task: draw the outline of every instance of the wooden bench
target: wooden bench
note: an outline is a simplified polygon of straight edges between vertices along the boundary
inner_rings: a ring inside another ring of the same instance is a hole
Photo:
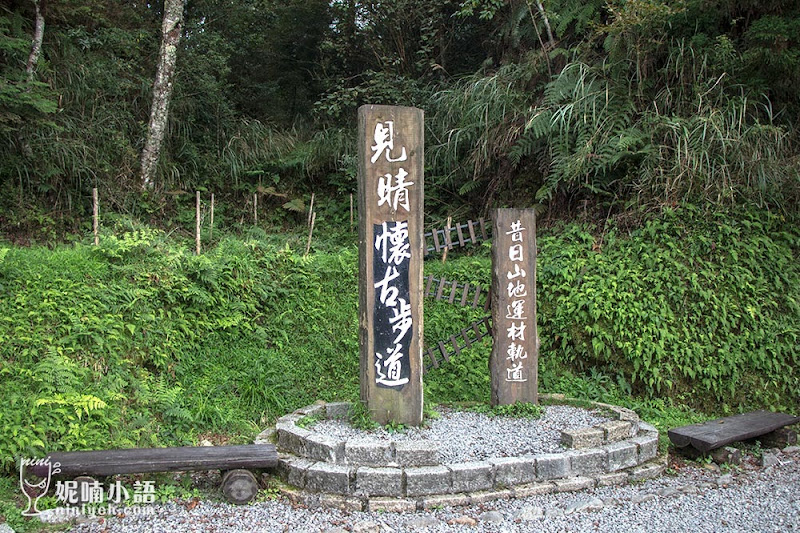
[[[68,477],[87,476],[106,476],[120,474],[210,470],[220,470],[225,472],[221,485],[222,491],[228,500],[234,503],[246,503],[254,497],[258,490],[258,481],[250,470],[274,468],[278,465],[278,458],[275,446],[271,444],[254,444],[254,445],[128,449],[90,451],[56,452],[49,455],[52,463],[60,463],[60,476]],[[46,467],[33,466],[30,471],[40,477],[47,475]]]
[[[701,453],[706,453],[731,443],[745,440],[765,435],[775,431],[785,426],[792,425],[800,422],[800,418],[782,413],[775,413],[761,410],[708,421],[703,423],[684,426],[668,430],[668,437],[677,449],[693,449]]]

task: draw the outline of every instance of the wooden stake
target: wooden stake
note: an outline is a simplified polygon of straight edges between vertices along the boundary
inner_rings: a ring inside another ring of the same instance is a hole
[[[253,209],[254,219],[254,225],[258,225],[257,206],[257,193],[254,193]]]
[[[315,194],[312,192],[309,209],[308,214],[307,225],[311,225],[314,211],[314,204]]]
[[[350,228],[352,232],[352,230],[354,222],[354,210],[353,199],[353,195],[351,192],[350,197]]]
[[[452,221],[452,217],[450,215],[447,220],[445,231],[445,248],[442,257],[442,263],[446,262],[448,251],[450,247],[450,234]]]
[[[196,255],[200,255],[201,251],[200,221],[200,191],[196,191]]]
[[[211,194],[210,217],[210,227],[209,240],[213,239],[214,214],[215,201],[215,197],[214,193]]]
[[[307,246],[305,253],[306,257],[307,256],[310,250],[312,239],[313,232],[316,218],[316,212],[313,212],[311,217],[309,234]]]
[[[93,188],[93,221],[94,243],[95,247],[99,245],[99,209],[98,192],[97,188]]]

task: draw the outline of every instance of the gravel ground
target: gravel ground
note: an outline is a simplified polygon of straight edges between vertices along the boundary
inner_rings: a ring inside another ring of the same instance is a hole
[[[390,433],[381,428],[366,432],[354,429],[348,422],[337,420],[322,420],[307,429],[342,440],[363,441],[398,441],[422,439],[435,441],[439,447],[442,463],[452,463],[482,460],[491,457],[513,457],[528,454],[548,453],[560,450],[560,431],[567,429],[574,429],[591,426],[610,420],[598,412],[564,405],[543,406],[543,415],[537,419],[523,419],[498,416],[494,417],[469,411],[463,411],[442,407],[438,409],[441,417],[433,420],[427,428],[411,428],[399,433]]]
[[[695,466],[688,466],[678,459],[670,460],[670,475],[638,484],[493,502],[480,505],[406,514],[350,512],[307,508],[279,500],[239,507],[221,503],[195,502],[188,505],[172,504],[156,507],[156,515],[144,518],[132,516],[89,521],[76,527],[71,531],[83,533],[119,532],[305,532],[340,533],[406,531],[457,532],[546,532],[601,531],[605,533],[640,531],[649,532],[777,532],[800,531],[800,449],[795,447],[789,453],[770,453],[772,466],[760,467],[752,456],[729,473]]]

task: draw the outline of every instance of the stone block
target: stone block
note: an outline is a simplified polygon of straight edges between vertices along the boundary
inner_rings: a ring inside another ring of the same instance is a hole
[[[345,462],[352,465],[375,466],[384,466],[391,462],[391,452],[390,443],[347,441],[344,446],[344,452]]]
[[[595,480],[592,478],[581,476],[564,479],[554,480],[553,482],[556,487],[556,492],[570,492],[595,487]]]
[[[398,513],[415,512],[417,504],[415,500],[397,498],[379,497],[377,498],[368,498],[366,506],[366,511],[371,512],[389,512]]]
[[[742,454],[740,449],[728,446],[715,449],[710,452],[712,460],[718,464],[724,464],[739,465],[742,461]]]
[[[332,509],[336,509],[344,511],[364,511],[364,502],[359,498],[335,494],[319,494],[319,503],[321,507]]]
[[[654,462],[649,462],[633,468],[629,470],[629,479],[632,481],[639,481],[654,478],[662,474],[665,468],[665,465]]]
[[[629,441],[623,441],[610,444],[603,447],[607,455],[606,471],[613,472],[638,465],[638,449],[637,444]]]
[[[552,454],[541,454],[536,456],[537,481],[569,477],[571,473],[570,460],[570,454],[564,453],[556,453]]]
[[[656,427],[643,421],[639,421],[638,424],[639,432],[650,433],[658,433],[658,431]],[[632,435],[635,436],[637,435]]]
[[[629,442],[636,444],[638,448],[638,463],[641,464],[656,457],[658,452],[658,434],[648,434],[644,436],[639,436],[629,440]]]
[[[618,442],[634,436],[631,434],[633,425],[630,421],[614,420],[615,421],[610,421],[599,424],[597,427],[603,430],[604,434],[604,439],[606,443]]]
[[[418,441],[411,440],[407,441],[394,442],[394,452],[395,462],[401,466],[408,466],[412,467],[421,466],[434,466],[439,464],[439,452],[437,446],[434,442],[417,440]]]
[[[542,482],[538,483],[534,483],[513,487],[513,494],[515,498],[525,498],[538,495],[549,494],[555,492],[556,487],[554,483],[550,482]]]
[[[621,485],[627,482],[628,478],[628,472],[609,472],[611,473],[599,474],[593,476],[595,479],[597,487],[612,486]]]
[[[470,496],[462,494],[445,494],[441,495],[427,496],[420,500],[422,509],[427,510],[436,509],[445,507],[462,506],[470,505],[473,501]]]
[[[330,402],[325,405],[326,413],[326,417],[329,419],[336,419],[349,418],[351,412],[352,404],[348,402]]]
[[[570,455],[570,465],[572,474],[585,476],[606,471],[607,462],[606,451],[601,448],[588,448],[576,452]]]
[[[798,440],[796,431],[787,427],[783,427],[759,437],[757,438],[761,443],[762,447],[769,448],[778,448],[782,449],[797,444]]]
[[[350,491],[350,478],[351,470],[347,466],[324,463],[317,463],[309,467],[306,473],[306,480],[305,489],[312,492],[322,492],[340,494],[348,494]]]
[[[499,490],[483,491],[471,494],[471,500],[472,504],[480,504],[492,501],[510,499],[514,495],[511,489],[501,489]]]
[[[403,495],[403,469],[395,468],[381,467],[377,468],[369,467],[359,467],[356,472],[356,491],[360,494],[367,496],[389,496],[398,497]]]
[[[566,430],[561,432],[561,443],[568,448],[576,449],[591,448],[601,446],[604,441],[604,433],[602,429],[595,427],[589,427],[580,429]]]
[[[492,465],[494,473],[494,485],[498,488],[505,488],[523,484],[530,483],[536,480],[536,459],[533,455],[529,457],[511,457],[490,459],[489,461]]]
[[[278,436],[278,441],[277,446],[278,450],[301,456],[305,455],[305,440],[311,435],[310,431],[298,427],[292,422],[279,422],[275,425]]]
[[[317,462],[301,458],[295,458],[290,460],[282,461],[282,465],[285,465],[285,478],[288,484],[296,487],[305,488],[306,471]]]
[[[618,420],[629,421],[635,423],[639,421],[638,415],[633,411],[629,409],[617,406],[613,406],[612,410]]]
[[[313,433],[305,439],[305,456],[311,459],[332,463],[342,462],[344,454],[344,442],[329,436]]]
[[[451,473],[449,469],[443,466],[424,466],[422,467],[410,467],[405,469],[406,489],[406,494],[410,497],[449,493],[451,490]]]
[[[277,441],[277,432],[275,428],[267,428],[256,436],[254,440],[254,444],[275,444]]]
[[[294,414],[298,414],[302,416],[325,418],[326,416],[326,407],[325,403],[320,401],[310,405],[301,408],[294,411]]]
[[[489,462],[481,461],[453,464],[448,466],[452,473],[452,488],[453,492],[472,492],[491,489],[493,485],[492,466]]]

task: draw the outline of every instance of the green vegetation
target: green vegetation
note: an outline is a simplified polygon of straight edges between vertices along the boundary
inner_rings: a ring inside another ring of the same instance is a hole
[[[481,403],[469,408],[469,410],[479,413],[485,414],[493,417],[498,416],[535,419],[540,418],[543,413],[542,406],[528,402],[515,402],[515,404],[490,406],[489,404]]]

